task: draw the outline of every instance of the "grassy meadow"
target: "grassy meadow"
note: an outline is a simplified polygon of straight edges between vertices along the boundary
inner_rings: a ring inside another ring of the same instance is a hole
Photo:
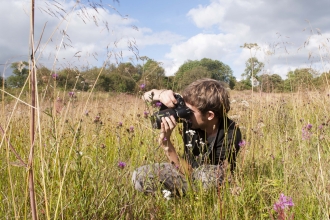
[[[137,95],[106,93],[69,93],[59,91],[56,99],[39,96],[39,107],[36,117],[36,132],[33,165],[37,211],[39,219],[284,219],[273,208],[281,193],[291,198],[295,205],[285,208],[285,219],[329,219],[330,126],[330,98],[328,92],[301,92],[289,94],[270,94],[247,91],[241,92],[231,91],[231,108],[230,115],[240,126],[245,142],[239,154],[235,175],[227,175],[225,183],[219,188],[205,192],[191,193],[182,198],[165,199],[162,194],[148,195],[135,191],[131,182],[131,175],[135,168],[142,165],[158,162],[167,161],[162,150],[157,148],[158,131],[151,128],[149,116],[155,109],[151,106],[147,106]],[[1,171],[0,188],[0,219],[31,219],[28,180],[28,169],[23,163],[27,163],[30,151],[30,107],[21,101],[12,100],[2,100],[0,123],[1,129],[0,167]],[[173,140],[179,152],[182,152],[183,144],[180,136],[177,131]]]

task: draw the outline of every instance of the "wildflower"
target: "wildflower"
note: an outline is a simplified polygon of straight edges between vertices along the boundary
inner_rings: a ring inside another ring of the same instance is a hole
[[[122,169],[126,166],[126,163],[121,161],[118,163],[118,167]]]
[[[164,136],[163,141],[167,141],[167,138],[165,137]]]
[[[74,97],[74,95],[75,93],[71,91],[71,92],[68,93],[70,97]]]
[[[149,112],[148,111],[144,111],[144,118],[147,118],[149,114]]]
[[[101,116],[97,115],[94,120],[94,123],[96,123],[100,121],[100,117]]]
[[[145,84],[141,84],[140,87],[141,90],[145,89]]]
[[[302,128],[302,140],[308,140],[310,139],[312,134],[310,130],[311,130],[312,126],[311,124],[307,124],[306,126]]]
[[[190,144],[189,142],[186,146],[191,148],[192,146],[191,142]]]
[[[105,144],[101,144],[101,148],[103,149],[107,146]]]
[[[155,106],[157,107],[161,107],[162,103],[160,102],[156,102]]]
[[[121,127],[123,123],[122,122],[118,122],[118,126]]]
[[[56,80],[58,78],[58,74],[52,74],[52,78]]]
[[[129,130],[130,132],[134,132],[134,126],[130,126]]]
[[[188,134],[189,133],[192,137],[196,132],[193,130],[189,130],[185,132]]]
[[[167,190],[163,189],[165,190],[162,190],[163,195],[165,199],[170,200],[171,198],[171,192]]]
[[[248,108],[249,107],[249,103],[247,101],[243,100],[240,104],[245,107]]]
[[[294,206],[294,203],[292,202],[292,198],[290,198],[286,196],[282,193],[281,192],[278,202],[275,203],[273,207],[276,212],[280,213],[280,212],[285,210],[287,208]]]
[[[85,112],[86,117],[87,116],[89,115],[88,110],[85,111]]]
[[[246,146],[246,144],[247,144],[245,140],[241,140],[239,143],[239,146],[242,147]]]

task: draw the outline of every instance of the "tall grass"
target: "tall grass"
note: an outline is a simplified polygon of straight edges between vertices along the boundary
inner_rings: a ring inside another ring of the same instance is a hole
[[[329,219],[329,196],[330,116],[330,92],[307,91],[289,94],[271,94],[231,91],[232,108],[230,115],[240,126],[246,144],[239,153],[237,169],[233,175],[227,174],[225,183],[219,188],[208,191],[190,192],[184,197],[166,200],[161,193],[146,195],[134,190],[131,180],[131,174],[138,166],[167,160],[161,149],[157,148],[158,131],[151,129],[150,117],[145,117],[144,112],[152,113],[152,107],[145,105],[138,95],[108,93],[80,92],[68,87],[65,91],[56,88],[56,81],[54,86],[47,87],[49,93],[36,94],[36,107],[30,104],[31,95],[22,90],[17,93],[11,101],[2,91],[2,113],[0,119],[1,130],[0,163],[1,176],[0,183],[0,219],[28,219],[32,218],[47,219],[274,219],[278,216],[273,207],[281,192],[293,199],[294,206],[286,210],[289,217],[293,215],[297,219]],[[29,136],[31,118],[30,114],[31,108],[35,109],[37,115],[33,140],[34,152],[31,158],[31,142]],[[29,186],[29,173],[32,169],[34,177],[34,197],[37,204],[31,206]],[[176,131],[173,140],[179,152],[183,151],[181,136]],[[37,217],[32,212],[35,206]],[[69,13],[63,16],[68,19]],[[29,85],[28,80],[24,87]]]
[[[329,207],[329,159],[330,136],[329,119],[330,98],[328,93],[308,92],[292,94],[262,94],[251,96],[251,92],[232,92],[231,96],[232,104],[231,114],[242,130],[246,144],[240,152],[236,171],[218,191],[214,190],[192,194],[167,201],[160,193],[150,197],[134,190],[130,180],[133,170],[139,166],[156,162],[167,161],[162,151],[157,148],[157,131],[151,129],[149,118],[144,118],[145,104],[138,96],[123,94],[94,94],[85,111],[87,93],[76,93],[73,97],[63,93],[62,108],[59,113],[54,110],[54,103],[50,102],[41,103],[40,116],[40,142],[36,143],[34,164],[37,211],[40,219],[171,219],[269,219],[276,216],[273,206],[281,192],[293,198],[294,206],[291,210],[296,219],[324,219],[328,217]],[[10,143],[26,162],[29,149],[28,131],[29,111],[27,106],[20,104],[13,115],[12,121],[1,149],[1,197],[0,214],[1,218],[31,218],[28,196],[27,172],[10,149]],[[5,113],[1,118],[1,124],[5,124],[14,103],[10,103]],[[183,145],[180,136],[176,135],[173,140],[178,148]],[[302,130],[308,123],[312,125],[307,138]],[[118,162],[125,162],[126,166],[122,168],[118,167]],[[45,209],[49,206],[48,215]],[[252,119],[252,114],[258,116]]]

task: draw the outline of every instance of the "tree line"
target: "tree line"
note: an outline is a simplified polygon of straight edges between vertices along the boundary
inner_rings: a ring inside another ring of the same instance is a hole
[[[55,86],[60,89],[87,91],[93,88],[97,91],[110,92],[125,92],[132,93],[140,91],[142,89],[147,90],[155,88],[158,89],[171,89],[175,91],[179,91],[192,82],[201,78],[211,78],[221,81],[227,88],[238,90],[252,90],[266,92],[294,92],[300,90],[304,90],[321,89],[328,85],[328,81],[330,78],[329,72],[320,74],[310,68],[303,68],[288,72],[285,81],[277,74],[263,74],[264,64],[253,57],[246,61],[246,67],[242,76],[243,79],[238,82],[234,76],[232,69],[221,61],[204,58],[200,60],[189,60],[179,67],[178,71],[172,76],[166,76],[165,71],[161,64],[151,59],[145,57],[142,59],[145,63],[134,65],[129,62],[125,63],[113,64],[109,64],[102,68],[97,67],[81,69],[73,68],[66,68],[54,71],[42,66],[37,67],[38,88],[54,87]],[[17,62],[10,65],[13,70],[13,74],[6,79],[0,78],[1,85],[10,88],[22,88],[29,74],[28,62]]]

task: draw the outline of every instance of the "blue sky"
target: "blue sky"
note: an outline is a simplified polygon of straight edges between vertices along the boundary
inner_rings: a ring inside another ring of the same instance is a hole
[[[37,56],[38,63],[56,71],[64,67],[86,67],[101,66],[104,61],[115,62],[115,54],[121,54],[122,59],[116,61],[126,61],[130,60],[136,63],[135,55],[128,48],[128,42],[137,47],[139,56],[146,56],[161,63],[165,70],[166,75],[173,75],[186,60],[199,60],[205,57],[223,62],[231,67],[237,79],[240,79],[245,67],[245,62],[251,55],[256,57],[266,65],[262,73],[279,74],[284,79],[288,71],[298,68],[311,67],[320,72],[329,71],[329,57],[330,23],[328,22],[329,0],[312,1],[308,0],[284,0],[270,1],[256,0],[252,1],[238,0],[219,0],[153,1],[123,0],[117,1],[103,0],[104,11],[96,5],[97,12],[86,3],[64,0],[51,1],[36,0],[35,44],[37,44],[44,29]],[[0,41],[0,62],[3,73],[8,76],[10,63],[22,60],[27,60],[29,55],[29,14],[30,0],[2,0],[2,5],[0,9],[1,28]],[[249,50],[240,48],[245,43],[257,43],[259,47],[250,54]],[[107,21],[109,31],[104,27]],[[93,1],[99,4],[99,0]],[[60,14],[64,16],[64,21]]]

